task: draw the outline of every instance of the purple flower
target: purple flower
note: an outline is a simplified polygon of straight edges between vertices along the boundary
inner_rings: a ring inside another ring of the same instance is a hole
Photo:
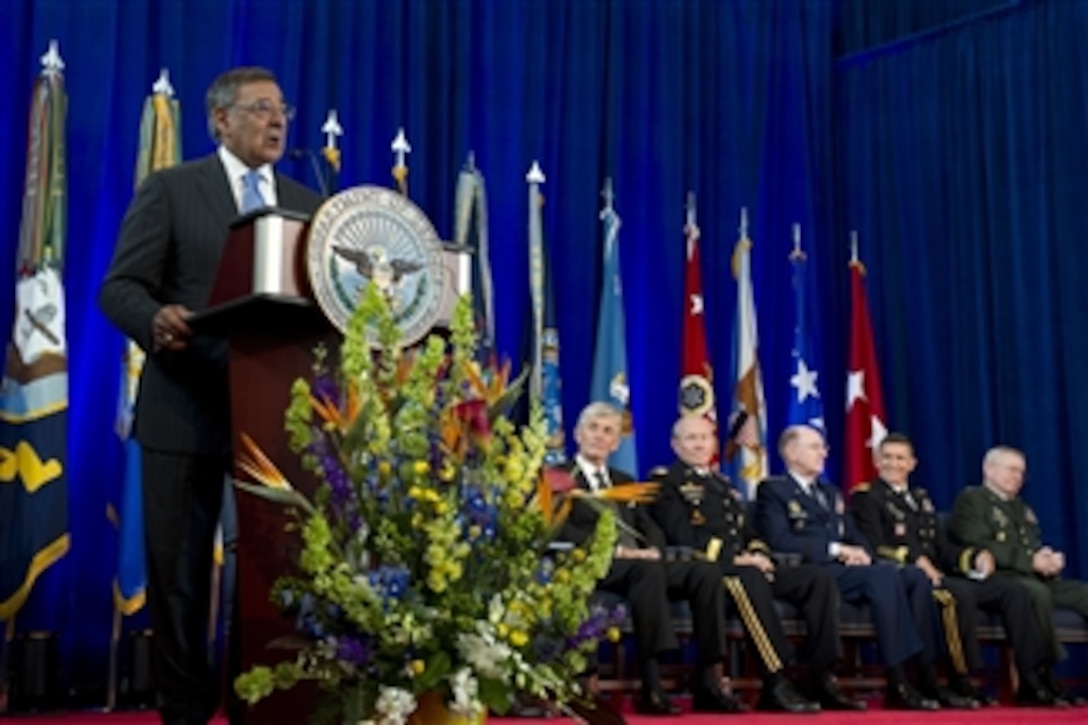
[[[357,666],[365,665],[369,661],[371,652],[369,646],[363,641],[357,638],[350,636],[343,636],[337,642],[337,648],[336,655],[338,660]]]

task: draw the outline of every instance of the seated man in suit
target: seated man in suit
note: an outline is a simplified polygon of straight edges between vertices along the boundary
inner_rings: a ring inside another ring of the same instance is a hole
[[[663,559],[664,537],[643,506],[617,506],[617,521],[623,523],[612,566],[597,588],[624,597],[628,602],[636,639],[642,678],[642,691],[636,702],[636,709],[644,714],[673,715],[679,712],[666,695],[660,682],[658,658],[664,652],[679,648],[671,622],[669,599],[687,599],[690,603],[700,671],[693,689],[693,710],[731,713],[740,709],[740,705],[722,691],[715,667],[724,659],[725,641],[722,585],[716,567],[706,561],[667,562]],[[629,473],[607,467],[607,459],[621,443],[622,418],[620,412],[608,403],[594,402],[581,411],[574,433],[578,451],[570,468],[577,486],[592,491],[634,481]],[[583,500],[576,499],[557,539],[581,544],[594,529],[599,513],[593,505]]]
[[[949,526],[951,537],[963,545],[988,549],[994,556],[997,578],[1012,579],[1029,589],[1036,617],[1047,648],[1048,664],[1038,669],[1043,683],[1059,705],[1067,699],[1049,664],[1064,658],[1065,653],[1055,634],[1052,611],[1056,607],[1072,609],[1088,618],[1088,582],[1062,577],[1066,559],[1062,553],[1044,544],[1038,520],[1030,506],[1020,496],[1026,470],[1026,460],[1022,452],[1012,447],[998,446],[989,450],[983,459],[983,485],[965,488],[956,498]]]
[[[864,709],[864,703],[851,700],[841,693],[830,670],[841,654],[838,595],[835,581],[826,570],[812,563],[777,567],[767,546],[757,538],[744,506],[728,478],[710,469],[718,445],[714,425],[702,415],[683,415],[673,425],[672,447],[678,458],[670,467],[655,469],[650,478],[662,484],[651,512],[671,545],[691,548],[696,556],[717,563],[734,606],[757,653],[764,676],[759,709],[795,712],[815,711],[822,707],[841,710]],[[805,662],[810,666],[813,685],[810,693],[815,703],[804,700],[785,676],[784,669],[795,651],[785,633],[772,599],[777,597],[799,608],[808,632]]]
[[[983,666],[977,633],[979,607],[1000,615],[1014,651],[1021,683],[1016,699],[1026,704],[1051,705],[1055,702],[1035,673],[1044,666],[1046,655],[1027,589],[1011,579],[990,576],[994,570],[994,555],[986,548],[965,547],[951,542],[938,522],[935,508],[925,488],[910,485],[909,477],[917,465],[912,444],[904,434],[892,432],[880,443],[877,456],[878,480],[854,489],[849,508],[862,534],[876,550],[877,556],[900,564],[902,572],[920,569],[929,585],[910,593],[917,626],[932,620],[937,601],[945,611],[945,633],[953,667],[950,682],[953,691],[964,697],[979,700],[967,674]],[[949,629],[949,618],[956,624]]]
[[[826,568],[835,579],[843,600],[851,602],[867,602],[871,608],[881,657],[886,669],[887,688],[885,707],[933,711],[940,707],[938,702],[921,694],[907,682],[904,665],[922,651],[922,642],[912,617],[903,585],[896,567],[872,563],[870,547],[846,513],[842,496],[837,488],[820,480],[828,451],[821,431],[806,425],[795,425],[787,428],[779,438],[779,450],[787,469],[787,475],[770,478],[759,484],[756,511],[756,528],[773,551],[800,554],[803,561],[816,563]]]

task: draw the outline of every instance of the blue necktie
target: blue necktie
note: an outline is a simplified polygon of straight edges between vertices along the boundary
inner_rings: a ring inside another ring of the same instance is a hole
[[[252,169],[243,175],[243,190],[241,202],[241,211],[243,214],[266,206],[266,202],[261,193],[259,185],[261,177],[257,170]]]

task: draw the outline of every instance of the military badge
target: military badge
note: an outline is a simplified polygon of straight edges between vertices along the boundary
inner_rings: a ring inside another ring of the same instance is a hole
[[[1003,531],[998,531],[995,537],[997,542],[1004,543],[1006,539],[1006,533]]]
[[[1033,511],[1030,507],[1026,507],[1025,514],[1025,519],[1029,524],[1036,525],[1037,523],[1037,519]]]
[[[359,186],[338,193],[321,206],[311,222],[306,254],[307,267],[315,300],[333,325],[344,332],[363,290],[375,284],[386,298],[405,345],[411,345],[429,333],[443,314],[442,304],[449,285],[456,281],[448,278],[443,265],[443,247],[436,231],[423,211],[403,195],[385,187]]]
[[[921,504],[923,511],[930,514],[935,513],[935,509],[930,498],[926,497],[922,498],[922,502]]]
[[[698,508],[694,508],[691,513],[691,523],[696,526],[701,526],[706,523],[706,519],[702,512]]]
[[[803,519],[807,518],[807,512],[799,501],[795,499],[791,499],[787,505],[789,519]]]
[[[1009,522],[1008,518],[1002,510],[995,506],[992,510],[992,518],[996,526],[1000,528],[1005,528]]]

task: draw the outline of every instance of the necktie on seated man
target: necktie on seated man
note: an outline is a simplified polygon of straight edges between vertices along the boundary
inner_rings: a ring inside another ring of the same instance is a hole
[[[241,213],[245,213],[268,206],[260,190],[260,183],[261,177],[259,172],[255,169],[251,169],[243,175],[243,191],[241,201]]]

